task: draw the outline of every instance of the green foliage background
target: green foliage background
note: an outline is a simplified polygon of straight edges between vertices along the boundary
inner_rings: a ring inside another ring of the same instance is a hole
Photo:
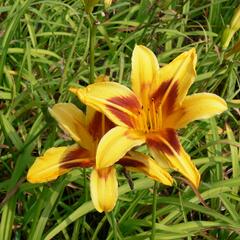
[[[17,239],[94,239],[114,239],[112,225],[116,225],[117,239],[148,239],[151,234],[152,196],[153,181],[140,174],[131,174],[135,186],[133,192],[129,187],[127,181],[119,169],[120,198],[114,211],[115,221],[110,215],[100,214],[95,211],[89,198],[89,170],[77,169],[49,184],[31,184],[25,181],[26,172],[36,157],[52,146],[67,145],[70,140],[62,132],[48,113],[47,108],[58,102],[72,102],[83,108],[77,99],[67,91],[69,86],[87,85],[89,77],[89,21],[81,1],[39,0],[6,0],[0,3],[0,180],[1,219],[0,232],[0,240]],[[179,54],[192,47],[196,47],[198,56],[197,77],[189,92],[215,92],[227,101],[229,110],[223,114],[209,120],[194,122],[180,132],[181,141],[202,174],[202,180],[199,192],[208,206],[203,206],[198,196],[178,178],[173,188],[159,187],[157,205],[156,239],[222,239],[231,240],[240,239],[240,198],[238,194],[240,185],[239,122],[240,112],[239,94],[240,90],[239,71],[240,67],[239,52],[225,59],[220,43],[224,28],[229,24],[235,9],[239,4],[238,0],[168,0],[164,1],[150,0],[133,1],[115,0],[109,9],[105,10],[101,1],[95,8],[93,14],[96,24],[95,75],[108,74],[112,80],[129,85],[132,51],[135,44],[142,44],[154,51],[161,67]],[[226,51],[230,50],[240,37],[238,31]]]

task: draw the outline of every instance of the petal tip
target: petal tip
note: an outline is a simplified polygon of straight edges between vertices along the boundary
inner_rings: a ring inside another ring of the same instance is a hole
[[[188,179],[193,186],[194,187],[197,189],[198,189],[200,184],[201,178],[201,176],[197,168],[195,166],[194,168],[194,172],[193,172],[191,177],[185,175],[186,179]]]
[[[36,183],[36,182],[32,174],[31,175],[29,171],[27,174],[26,180],[27,179],[28,182],[32,183]]]
[[[224,111],[228,110],[228,106],[226,101],[223,99],[222,98],[223,102],[223,111]]]
[[[193,185],[196,187],[197,190],[199,188],[201,177],[199,173],[199,171],[196,176],[196,178],[194,182],[193,181]]]
[[[78,92],[78,88],[72,87],[71,88],[70,86],[69,91],[77,95]]]
[[[174,181],[172,177],[170,176],[167,180],[165,184],[165,185],[170,186],[172,186]]]
[[[196,54],[196,49],[194,47],[190,49],[189,52],[192,54]]]
[[[27,174],[27,177],[26,178],[29,183],[34,184],[47,182],[47,180],[46,180],[37,174],[36,171],[32,170],[32,168],[30,168]]]
[[[189,51],[189,53],[191,57],[193,62],[194,68],[196,67],[197,60],[197,56],[196,49],[195,48],[191,48]]]
[[[115,207],[118,196],[118,188],[117,177],[115,168],[106,168],[104,169],[99,169],[101,170],[93,169],[93,170],[91,174],[90,181],[90,186],[91,196],[93,204],[98,212],[110,212]]]
[[[85,88],[81,89],[80,88],[70,87],[69,90],[71,92],[77,96],[81,101],[83,101],[85,90]]]

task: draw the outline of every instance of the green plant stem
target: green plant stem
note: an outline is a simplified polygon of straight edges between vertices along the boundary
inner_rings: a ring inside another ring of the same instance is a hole
[[[86,174],[86,169],[83,169],[83,173],[84,185],[84,194],[85,202],[87,202],[88,198],[88,188],[86,178],[87,177]],[[86,220],[86,215],[84,215],[82,219],[82,223],[81,234],[81,239],[84,239],[85,235],[85,228],[84,224]]]
[[[80,35],[84,21],[84,15],[83,15],[80,22],[79,26],[76,33],[76,36],[73,43],[72,47],[68,56],[67,61],[65,65],[63,75],[61,79],[60,86],[60,92],[64,91],[63,90],[64,84],[68,76],[68,73],[72,71],[71,70],[70,64],[74,65],[73,64],[73,58],[74,52],[76,48],[76,46],[80,37]]]
[[[95,53],[96,37],[96,26],[94,18],[90,15],[89,14],[90,18],[90,23],[91,21],[90,28],[90,69],[89,80],[89,84],[95,83],[94,82],[94,69],[95,59],[94,57]]]
[[[116,223],[116,221],[113,211],[109,213],[105,213],[109,223],[111,225],[113,234],[113,238],[114,240],[118,240],[119,239],[118,236],[118,231]],[[112,238],[111,234],[110,234],[107,239],[108,240],[108,239],[112,239]]]
[[[117,230],[116,221],[113,210],[110,214],[111,216],[112,224],[113,232],[114,240],[117,240],[118,239],[117,234]]]
[[[157,199],[157,195],[158,185],[159,187],[158,182],[155,181],[154,185],[153,200],[152,216],[152,229],[151,240],[155,240],[155,233],[156,217],[156,211]]]

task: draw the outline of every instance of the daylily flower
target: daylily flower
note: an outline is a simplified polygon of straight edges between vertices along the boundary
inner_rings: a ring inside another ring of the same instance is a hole
[[[70,88],[70,90],[78,96],[82,102],[102,112],[117,125],[103,136],[98,146],[96,158],[96,168],[103,168],[111,166],[124,156],[129,150],[146,143],[152,155],[161,167],[171,168],[179,172],[192,182],[196,188],[199,186],[200,178],[200,174],[191,160],[189,155],[185,152],[178,138],[177,129],[185,127],[190,122],[199,119],[209,118],[226,110],[227,108],[225,101],[221,98],[211,93],[202,93],[186,96],[189,89],[196,75],[195,68],[197,57],[194,48],[180,55],[170,63],[160,69],[156,58],[152,51],[143,46],[135,46],[132,58],[132,72],[131,76],[132,86],[132,90],[125,86],[118,83],[110,82],[95,83],[83,88]],[[115,151],[109,151],[110,148]]]
[[[98,144],[103,135],[111,129],[115,125],[101,113],[96,111],[90,107],[87,107],[86,111],[86,115],[74,105],[70,103],[59,103],[54,105],[52,109],[49,110],[51,114],[57,121],[62,129],[68,133],[76,143],[75,145],[60,147],[54,147],[47,150],[44,155],[37,158],[29,170],[27,176],[27,180],[32,183],[40,183],[50,181],[55,179],[61,175],[68,172],[74,168],[80,167],[82,168],[91,167],[93,168],[90,179],[90,188],[92,201],[96,209],[100,212],[104,211],[106,212],[110,211],[114,208],[118,195],[118,188],[116,171],[114,166],[98,169],[95,168],[96,162],[96,152]],[[172,179],[168,172],[157,165],[155,161],[144,154],[131,151],[121,159],[120,164],[133,171],[139,171],[144,173],[149,177],[168,185],[172,185]],[[108,152],[114,152],[115,150],[114,146],[109,146]],[[96,81],[105,81],[107,77],[99,77]]]

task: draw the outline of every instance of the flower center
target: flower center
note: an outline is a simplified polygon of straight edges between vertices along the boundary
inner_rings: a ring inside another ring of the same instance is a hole
[[[152,98],[147,107],[142,107],[141,111],[139,113],[139,117],[137,120],[136,128],[145,132],[145,133],[150,132],[156,131],[161,129],[162,127],[162,113],[161,106],[159,106],[156,108],[155,100],[156,99]]]

